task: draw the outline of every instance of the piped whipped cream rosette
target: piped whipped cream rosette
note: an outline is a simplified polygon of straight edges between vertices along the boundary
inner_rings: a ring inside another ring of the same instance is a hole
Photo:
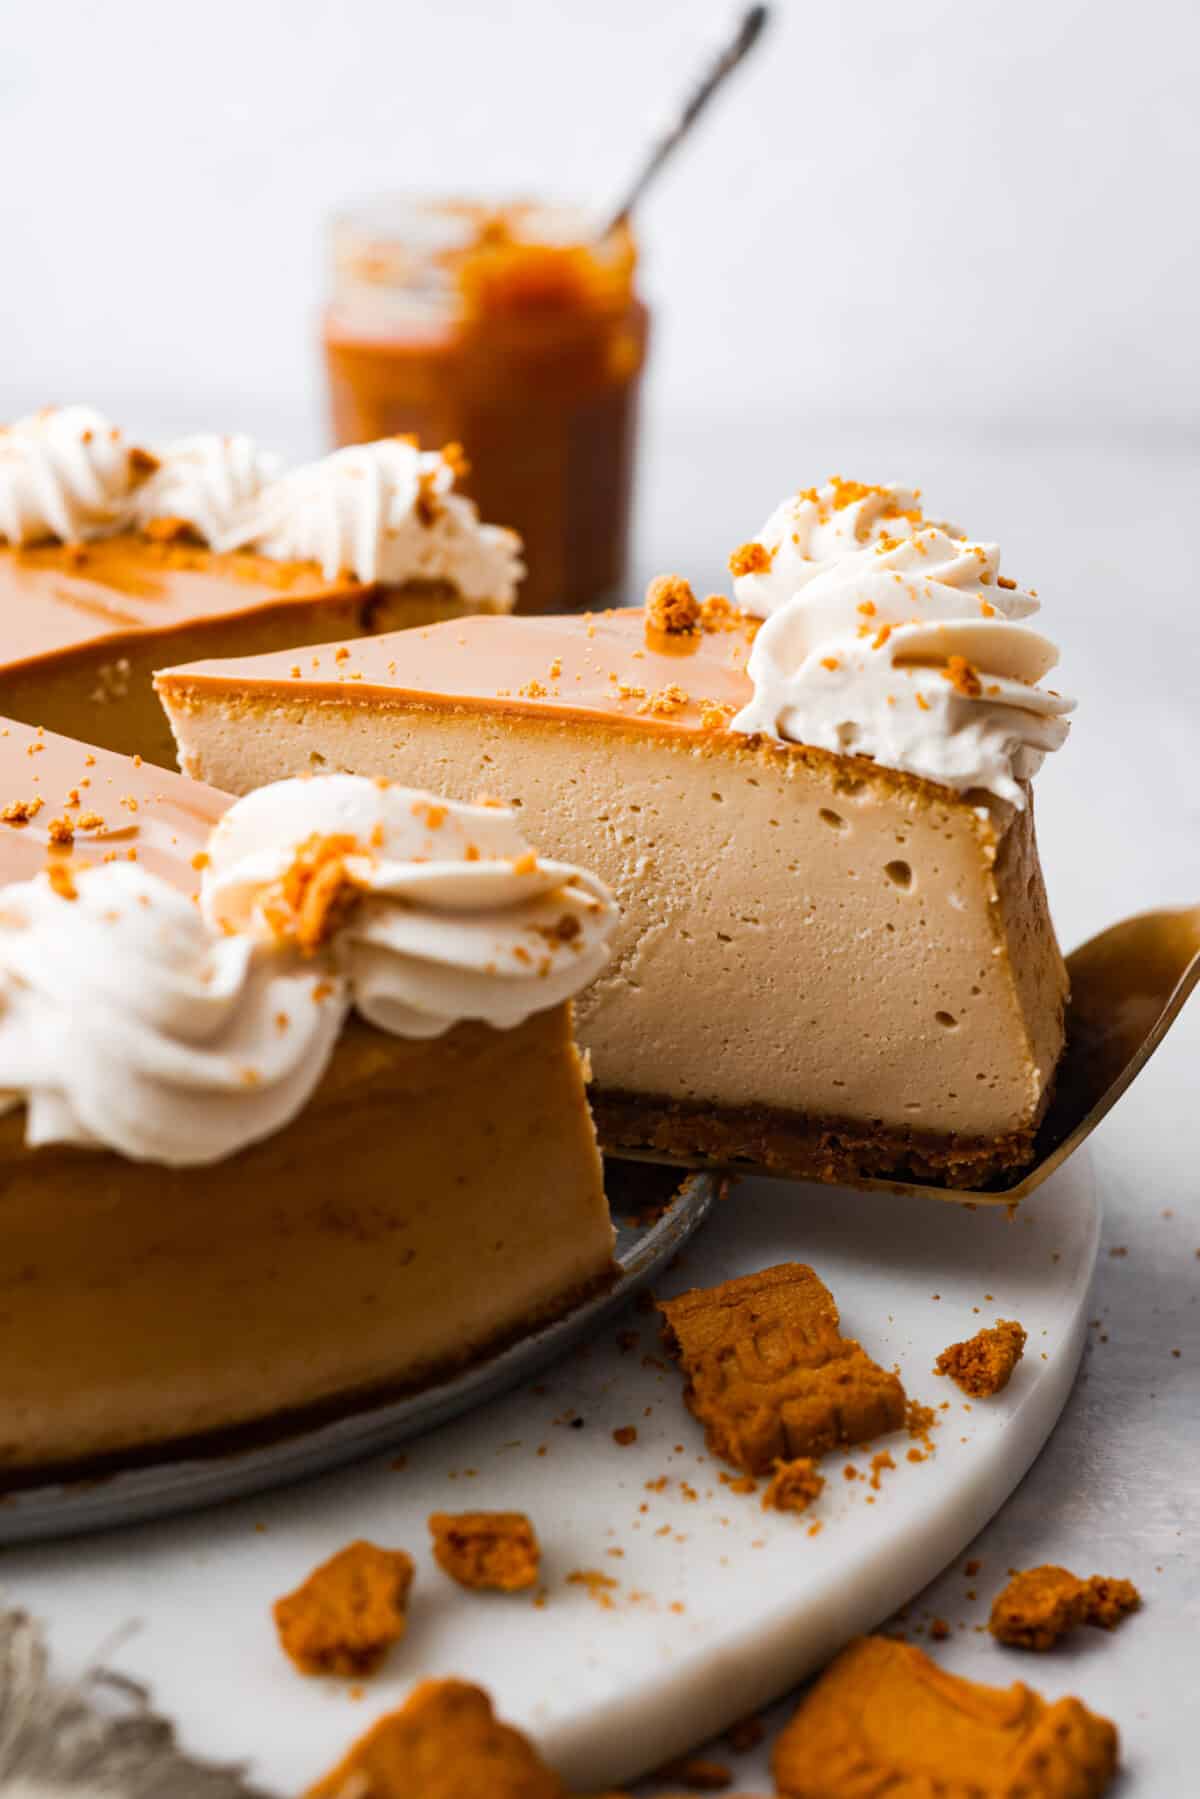
[[[261,956],[248,938],[213,934],[191,901],[165,882],[129,864],[99,865],[53,883],[46,875],[0,890],[0,1087],[11,1106],[23,1100],[27,1108],[26,1138],[31,1147],[54,1142],[111,1148],[130,1158],[175,1165],[212,1163],[281,1128],[299,1112],[323,1074],[344,1018],[345,1000],[316,981],[311,970]]]
[[[944,526],[924,524],[919,514],[899,520],[880,495],[907,497],[906,490],[860,490],[860,525],[840,539],[817,536],[833,524],[813,501],[813,530],[788,550],[775,551],[794,584],[790,598],[773,588],[775,562],[759,577],[769,585],[752,596],[767,615],[747,662],[755,695],[732,722],[732,728],[876,760],[960,791],[982,788],[1020,808],[1025,804],[1024,787],[1048,753],[1064,743],[1073,702],[1039,684],[1059,659],[1054,644],[1021,621],[1039,610],[1036,597],[1000,575],[998,546],[971,542]]]
[[[326,578],[395,585],[424,580],[450,583],[464,599],[510,608],[525,570],[517,533],[480,521],[475,504],[454,489],[466,466],[456,445],[431,453],[400,437],[350,447],[294,470],[280,472],[280,461],[245,435],[199,434],[148,449],[130,445],[107,419],[87,406],[50,407],[0,431],[0,543],[72,542],[168,525],[183,528],[217,553],[246,548],[275,561],[316,561]]]
[[[756,617],[766,617],[793,598],[798,589],[830,569],[851,559],[859,566],[869,565],[876,550],[884,555],[918,535],[933,531],[944,537],[960,539],[964,534],[953,525],[927,520],[920,507],[920,491],[897,484],[870,485],[834,477],[819,489],[808,489],[789,496],[773,511],[755,539],[735,551],[731,559],[736,599],[741,609]]]
[[[158,467],[150,452],[129,445],[107,419],[87,406],[49,407],[0,430],[0,541],[20,546],[55,539],[72,542],[115,533],[126,526],[135,489]]]
[[[605,964],[618,911],[606,886],[590,873],[534,855],[507,808],[446,803],[429,794],[349,775],[287,780],[257,791],[234,805],[214,830],[200,898],[204,915],[214,928],[248,936],[263,944],[291,944],[301,956],[324,957],[366,1019],[388,1031],[417,1039],[438,1036],[460,1021],[479,1020],[503,1030],[570,997],[589,983]]]
[[[406,439],[392,438],[337,451],[319,461],[287,473],[266,487],[229,536],[229,547],[250,547],[280,560],[315,560],[330,580],[348,571],[364,582],[394,583],[410,579],[451,580],[466,599],[509,602],[524,571],[519,537],[511,530],[480,523],[473,503],[453,490],[460,466],[454,452],[423,452]]]
[[[202,543],[216,549],[228,548],[244,515],[279,472],[280,458],[259,449],[254,440],[243,434],[206,433],[180,439],[154,451],[158,467],[130,498],[130,521],[140,529],[152,531],[160,525],[186,526]]]
[[[112,1149],[130,1158],[180,1166],[214,1163],[289,1124],[321,1081],[350,1008],[389,1033],[424,1040],[472,1019],[506,1030],[578,993],[605,965],[618,910],[596,877],[534,855],[506,809],[451,804],[357,776],[279,782],[235,803],[211,834],[200,905],[127,862],[68,869],[0,889],[0,1093],[9,1108],[25,1102],[29,1144],[67,1143]]]

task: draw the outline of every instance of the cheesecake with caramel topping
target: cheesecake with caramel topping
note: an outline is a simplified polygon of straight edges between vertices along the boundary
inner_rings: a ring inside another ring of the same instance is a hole
[[[132,444],[89,407],[47,409],[0,432],[0,713],[169,766],[174,752],[149,684],[153,670],[167,661],[304,646],[512,606],[521,569],[515,534],[479,522],[473,505],[453,490],[464,463],[454,446],[435,456],[399,440],[357,446],[285,474],[245,436],[202,435],[150,450]]]
[[[383,1394],[420,1386],[559,1315],[612,1278],[612,1233],[568,996],[604,962],[613,908],[600,882],[533,854],[505,809],[464,806],[359,779],[289,783],[241,802],[178,775],[0,720],[0,1453],[0,1487],[68,1469],[156,1456],[197,1440],[235,1441],[294,1415],[329,1416]]]
[[[842,487],[802,497],[784,540],[738,556],[738,608],[718,596],[701,603],[678,577],[654,584],[647,609],[571,618],[472,619],[316,651],[296,678],[281,655],[168,669],[157,679],[186,770],[238,790],[304,770],[345,770],[419,782],[460,797],[487,790],[512,805],[541,842],[600,871],[622,903],[613,962],[578,1002],[579,1031],[594,1067],[593,1103],[605,1146],[846,1181],[910,1175],[978,1187],[1029,1158],[1063,1046],[1066,974],[1050,920],[1034,836],[1030,779],[1042,754],[1062,740],[1065,703],[1038,684],[1054,653],[1021,619],[1037,602],[998,575],[998,551],[927,521],[901,490]],[[758,603],[739,589],[774,566],[793,597]]]

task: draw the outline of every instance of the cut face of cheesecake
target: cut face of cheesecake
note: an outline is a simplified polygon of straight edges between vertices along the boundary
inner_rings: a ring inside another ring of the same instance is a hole
[[[507,1029],[470,1018],[431,1036],[395,1034],[396,997],[370,964],[360,976],[387,1028],[351,1015],[307,1101],[290,1120],[232,1153],[194,1164],[168,1127],[165,1154],[151,1161],[79,1139],[79,1119],[101,1134],[141,1133],[156,1108],[171,1128],[193,1102],[162,1084],[114,1080],[115,1105],[135,1091],[128,1118],[96,1117],[96,1069],[110,1023],[96,999],[106,975],[63,953],[78,975],[50,970],[39,986],[17,913],[34,877],[50,864],[52,892],[35,882],[53,934],[54,907],[83,906],[97,864],[106,877],[144,870],[190,896],[227,796],[178,776],[8,722],[0,736],[0,979],[8,1020],[0,1023],[0,1075],[13,1093],[13,1066],[34,1053],[22,1039],[21,1008],[65,986],[68,1018],[38,1012],[39,1042],[68,1046],[50,1057],[49,1092],[33,1085],[0,1124],[0,1485],[107,1458],[146,1458],[182,1441],[260,1427],[301,1411],[335,1412],[370,1396],[423,1385],[564,1311],[612,1278],[612,1232],[568,1001],[558,1000]],[[294,983],[285,1008],[267,1007],[270,1042],[284,1045],[302,1014]],[[320,1031],[321,966],[300,961],[301,983]],[[223,1133],[237,1091],[199,1113],[203,1129]],[[190,1023],[171,1056],[220,1049]],[[247,1104],[270,1103],[266,1077],[247,1067]],[[158,990],[146,986],[130,996],[153,1014]],[[62,1107],[74,1108],[74,1128],[61,1129]]]
[[[152,452],[128,447],[114,429],[86,407],[53,409],[0,433],[0,713],[170,767],[174,749],[151,690],[151,672],[166,661],[290,648],[511,607],[520,566],[514,534],[480,524],[470,504],[452,491],[459,463],[394,442],[357,448],[284,476],[243,437],[199,437]]]
[[[314,652],[297,680],[281,655],[171,669],[157,678],[186,769],[237,790],[298,771],[347,770],[426,784],[461,798],[486,791],[514,806],[537,841],[600,872],[623,908],[611,965],[578,1001],[578,1031],[593,1061],[593,1103],[605,1147],[651,1150],[677,1158],[751,1162],[801,1176],[848,1180],[906,1174],[976,1186],[1028,1157],[1063,1045],[1066,980],[1041,881],[1030,803],[1019,807],[981,791],[962,793],[872,761],[729,729],[753,693],[746,669],[754,625],[714,602],[693,630],[659,631],[640,610],[587,618],[469,620]]]

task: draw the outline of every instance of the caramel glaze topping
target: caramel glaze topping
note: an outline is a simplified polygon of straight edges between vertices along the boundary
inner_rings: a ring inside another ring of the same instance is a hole
[[[76,868],[105,861],[130,860],[189,894],[197,892],[203,847],[213,825],[230,801],[215,789],[157,767],[0,717],[0,885],[26,880],[50,866]]]
[[[163,691],[231,691],[343,700],[346,704],[449,699],[464,708],[606,720],[642,731],[695,734],[726,728],[728,717],[748,701],[751,690],[744,668],[757,621],[738,619],[730,630],[726,617],[683,635],[650,630],[641,608],[589,615],[503,618],[480,616],[291,653],[198,662],[162,674]]]
[[[150,538],[127,533],[82,544],[47,544],[15,549],[0,545],[0,599],[4,620],[4,645],[0,665],[9,668],[66,653],[105,638],[180,628],[207,619],[239,616],[274,605],[368,594],[372,591],[352,579],[330,583],[312,562],[276,562],[249,552],[215,553],[179,537]]]

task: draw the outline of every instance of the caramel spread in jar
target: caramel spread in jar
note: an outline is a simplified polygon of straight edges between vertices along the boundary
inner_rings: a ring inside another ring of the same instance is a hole
[[[427,443],[463,443],[472,467],[464,486],[488,521],[517,529],[525,541],[528,570],[518,603],[522,611],[557,611],[615,598],[623,578],[629,525],[638,392],[646,350],[648,314],[635,292],[636,249],[624,227],[598,243],[589,240],[586,218],[575,211],[522,204],[494,208],[470,203],[394,200],[335,221],[333,236],[335,284],[323,331],[336,442],[343,445],[408,431]]]

